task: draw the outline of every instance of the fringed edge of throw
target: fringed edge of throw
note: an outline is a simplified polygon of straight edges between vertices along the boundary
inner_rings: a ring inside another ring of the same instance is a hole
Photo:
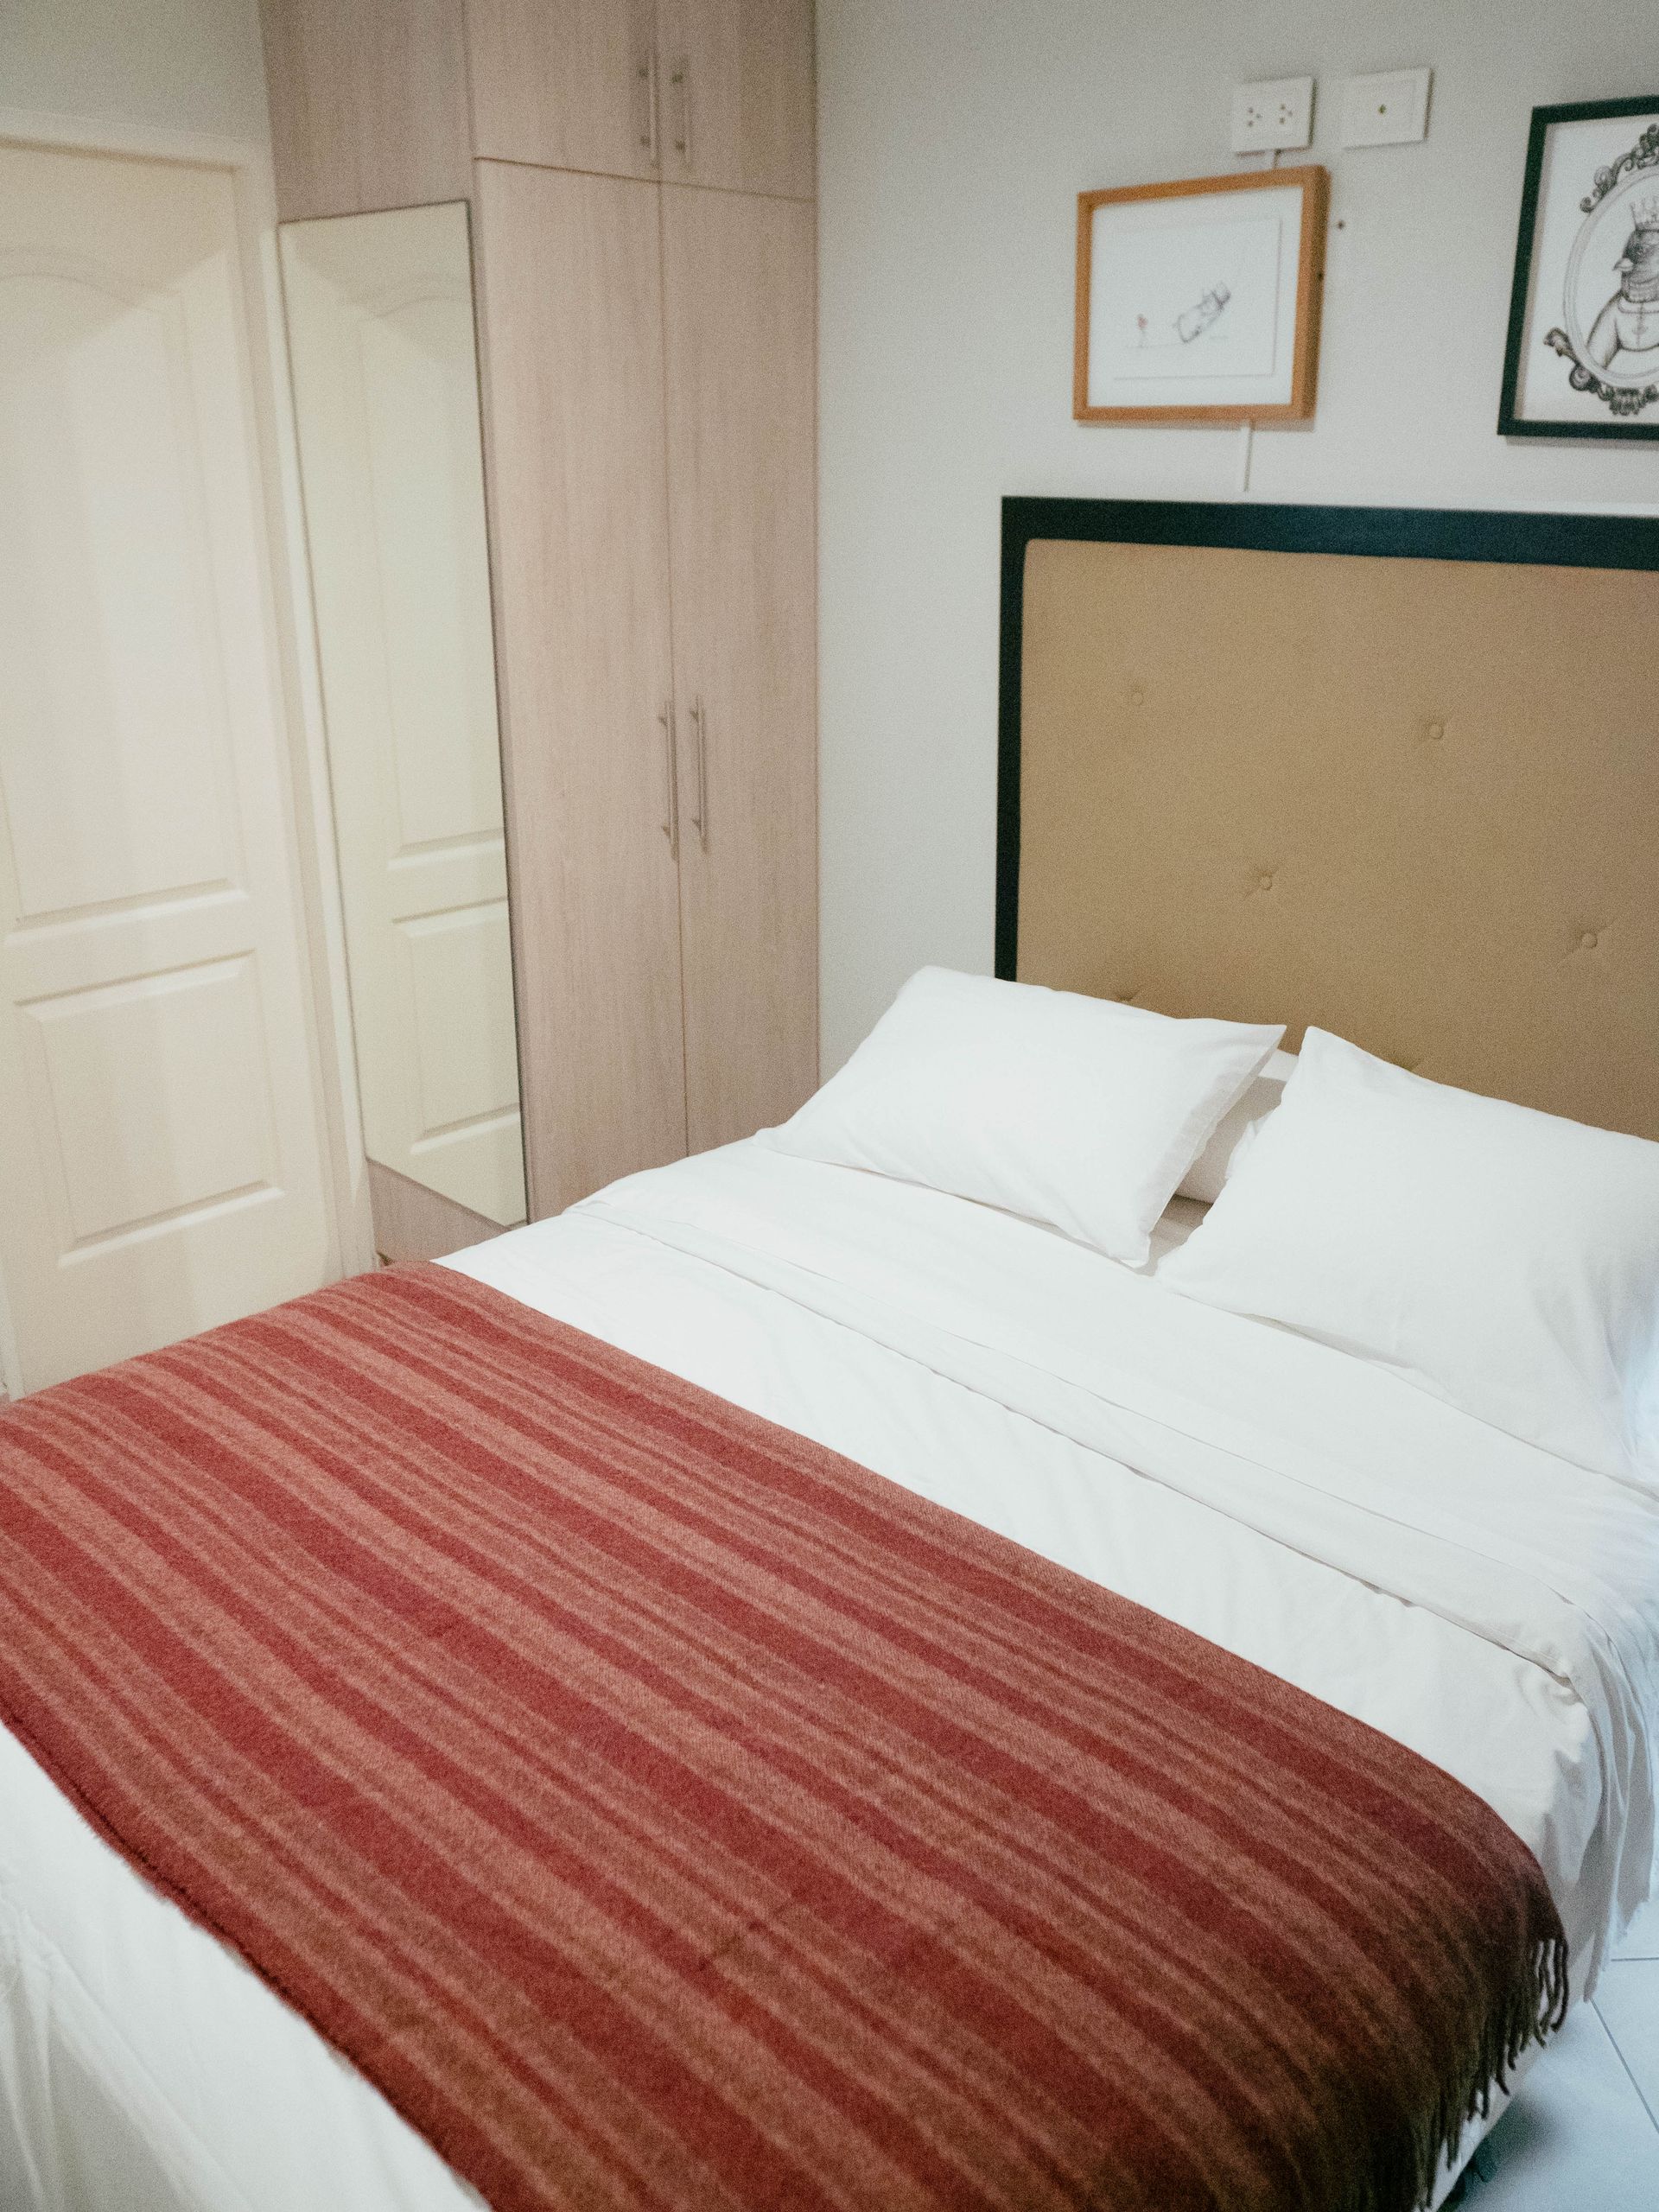
[[[1567,1940],[1559,1930],[1535,1940],[1525,1972],[1503,2005],[1496,2011],[1468,2063],[1446,2081],[1433,2108],[1389,2145],[1379,2145],[1365,2174],[1357,2175],[1344,2212],[1425,2212],[1468,2123],[1489,2117],[1494,2093],[1503,2091],[1523,2051],[1556,2032],[1565,2019],[1569,2000]]]

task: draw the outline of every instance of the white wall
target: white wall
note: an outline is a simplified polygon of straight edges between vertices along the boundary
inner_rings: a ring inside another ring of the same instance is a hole
[[[155,128],[268,143],[269,127],[257,0],[0,0],[0,108],[139,124]]]
[[[1529,110],[1536,105],[1659,89],[1659,6],[1638,0],[818,0],[821,168],[823,990],[824,1071],[838,1065],[907,974],[926,960],[988,971],[992,962],[999,511],[1002,493],[1227,499],[1237,490],[1240,431],[1079,427],[1070,419],[1075,197],[1081,189],[1246,167],[1226,151],[1230,86],[1252,79],[1312,73],[1320,79],[1314,152],[1334,175],[1319,404],[1315,423],[1256,433],[1249,497],[1270,500],[1551,508],[1659,505],[1659,449],[1631,444],[1500,441],[1495,424]],[[1436,70],[1427,143],[1343,153],[1337,142],[1341,80],[1354,72],[1426,64]]]

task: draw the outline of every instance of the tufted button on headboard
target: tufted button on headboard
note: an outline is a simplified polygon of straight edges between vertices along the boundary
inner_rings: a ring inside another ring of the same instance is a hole
[[[1041,537],[1025,548],[1017,715],[1017,976],[1180,1014],[1289,1022],[1288,1047],[1314,1022],[1428,1076],[1652,1138],[1659,1135],[1659,527],[1652,567],[1599,567]]]

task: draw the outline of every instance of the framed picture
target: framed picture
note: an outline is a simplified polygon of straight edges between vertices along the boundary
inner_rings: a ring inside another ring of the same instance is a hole
[[[1533,110],[1516,253],[1498,429],[1505,435],[1630,439],[1659,439],[1659,93],[1650,97],[1545,107]]]
[[[1328,172],[1312,165],[1086,193],[1078,196],[1074,416],[1090,423],[1189,423],[1302,419],[1313,413],[1320,294],[1328,200]]]

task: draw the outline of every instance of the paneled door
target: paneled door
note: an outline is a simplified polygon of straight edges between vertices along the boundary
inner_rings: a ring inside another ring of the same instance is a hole
[[[211,167],[0,146],[0,1252],[25,1388],[38,1387],[314,1288],[336,1272],[276,683],[233,175]]]
[[[672,186],[663,192],[674,635],[680,740],[683,931],[689,1138],[693,1152],[735,1140],[788,1116],[817,1084],[817,845],[815,472],[815,219],[808,203]]]

